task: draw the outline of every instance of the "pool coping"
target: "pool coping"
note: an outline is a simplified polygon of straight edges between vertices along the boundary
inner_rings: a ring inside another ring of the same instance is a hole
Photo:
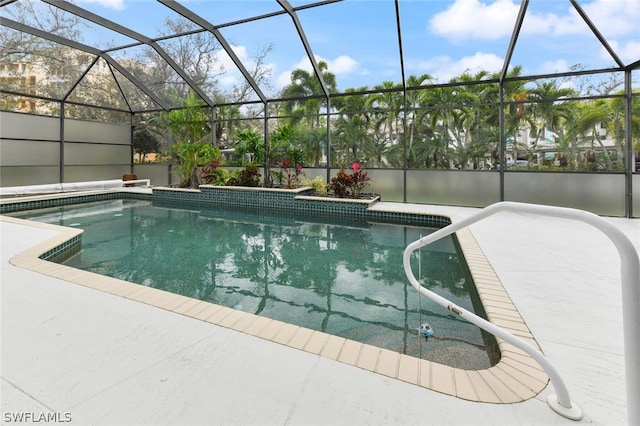
[[[501,404],[522,402],[533,398],[545,389],[550,379],[533,358],[515,346],[497,338],[502,358],[495,366],[481,370],[464,370],[421,359],[336,336],[192,298],[66,266],[41,259],[43,254],[52,252],[78,238],[83,230],[36,222],[0,215],[2,221],[55,231],[56,235],[12,257],[10,263],[15,266],[186,316],[257,337],[422,387],[469,401]],[[455,233],[489,321],[503,328],[537,348],[541,349],[469,229],[465,228]],[[454,222],[459,219],[455,216],[438,213]],[[412,213],[423,214],[428,213],[418,208]],[[375,209],[391,209],[376,204]]]

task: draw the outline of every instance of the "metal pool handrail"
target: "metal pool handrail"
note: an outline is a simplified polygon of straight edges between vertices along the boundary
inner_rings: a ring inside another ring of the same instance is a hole
[[[621,259],[621,274],[624,336],[627,400],[627,416],[630,424],[640,424],[640,388],[640,262],[637,251],[627,236],[619,229],[595,214],[584,211],[569,208],[510,202],[501,202],[490,205],[477,213],[449,225],[408,245],[404,252],[403,261],[405,272],[411,284],[421,294],[443,307],[453,312],[469,322],[523,350],[536,360],[545,371],[557,393],[548,397],[547,402],[554,411],[563,416],[573,420],[581,420],[582,410],[570,400],[568,391],[559,374],[543,354],[531,345],[501,328],[453,303],[420,285],[411,269],[411,253],[419,248],[431,243],[496,213],[503,211],[512,211],[537,214],[581,221],[591,225],[603,232],[614,244],[618,251]]]

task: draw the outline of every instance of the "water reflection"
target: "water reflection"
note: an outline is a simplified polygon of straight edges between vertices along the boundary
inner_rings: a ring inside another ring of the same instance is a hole
[[[361,221],[336,222],[327,218],[321,219],[292,214],[243,211],[226,209],[172,208],[148,202],[121,200],[116,213],[111,209],[101,212],[93,206],[62,208],[40,214],[42,220],[67,225],[72,221],[84,229],[82,252],[65,262],[71,266],[246,311],[419,357],[463,368],[486,368],[496,361],[492,341],[479,330],[419,295],[407,282],[402,265],[403,251],[407,244],[434,230],[427,228]],[[414,272],[426,285],[458,305],[475,312],[479,306],[472,290],[468,270],[461,264],[454,240],[450,239],[421,250],[414,262]],[[427,341],[418,334],[417,326],[428,321],[436,333]],[[92,210],[81,213],[83,208]]]

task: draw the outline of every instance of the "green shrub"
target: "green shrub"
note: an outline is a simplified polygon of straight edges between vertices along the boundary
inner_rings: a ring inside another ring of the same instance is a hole
[[[316,193],[317,194],[321,196],[326,196],[327,194],[327,185],[325,184],[323,179],[319,176],[311,180],[307,180],[303,181],[303,184],[310,187],[314,189]]]
[[[261,178],[259,171],[257,166],[248,166],[238,172],[233,176],[227,180],[227,186],[237,186],[256,187],[260,186]]]
[[[219,149],[208,143],[199,143],[183,142],[173,145],[173,152],[177,159],[177,164],[173,167],[177,170],[180,177],[180,186],[185,187],[197,187],[200,183],[200,166],[207,164],[222,156]]]
[[[362,168],[358,162],[354,162],[351,167],[351,174],[349,174],[342,168],[338,171],[337,175],[332,178],[328,188],[336,197],[345,198],[348,194],[353,198],[359,198],[364,188],[368,186],[371,179],[366,171]]]

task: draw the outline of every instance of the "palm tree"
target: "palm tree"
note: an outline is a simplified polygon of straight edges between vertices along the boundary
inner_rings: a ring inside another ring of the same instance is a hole
[[[210,111],[199,97],[194,92],[190,92],[186,98],[181,99],[181,107],[156,118],[167,125],[179,142],[194,143],[205,142],[211,137],[211,128]]]
[[[332,137],[333,144],[332,145],[333,151],[332,160],[335,165],[343,165],[357,161],[362,161],[363,148],[367,137],[367,131],[366,120],[360,115],[355,115],[350,117],[341,117],[336,121],[336,125],[334,129],[334,133],[335,137]]]
[[[611,106],[614,113],[614,119],[608,128],[609,132],[614,136],[617,152],[617,158],[621,160],[624,156],[625,128],[624,101],[624,97],[618,97],[610,100]],[[638,96],[639,90],[633,91],[631,110],[631,141],[626,142],[632,144],[632,151],[637,153],[640,149],[640,96]],[[622,91],[617,94],[623,94]],[[634,170],[632,166],[632,171]]]
[[[299,117],[307,120],[311,129],[320,125],[320,112],[323,107],[327,108],[328,106],[319,80],[315,74],[302,69],[294,69],[291,74],[291,83],[282,90],[282,97],[292,99],[287,101],[283,102],[283,112],[287,114]],[[334,94],[337,90],[337,85],[335,75],[328,70],[328,64],[324,61],[318,61],[318,67],[322,73],[322,77],[329,92]],[[320,96],[315,98],[308,98],[312,96]]]
[[[454,86],[446,86],[442,87],[437,87],[426,91],[421,101],[424,108],[427,113],[424,117],[433,131],[433,136],[429,141],[440,145],[444,142],[448,152],[452,150],[459,154],[464,151],[463,149],[465,142],[465,124],[469,119],[469,110],[457,106],[465,103],[468,99],[468,94],[459,90]]]
[[[559,87],[553,81],[537,82],[535,88],[529,90],[529,99],[536,102],[531,105],[532,120],[534,125],[531,130],[532,134],[536,134],[533,144],[534,149],[543,138],[544,140],[546,129],[558,133],[562,136],[562,124],[566,122],[570,118],[575,107],[575,103],[571,101],[562,101],[561,99],[575,95],[575,91],[570,88],[565,88]]]
[[[387,139],[375,133],[367,137],[368,142],[364,148],[365,152],[364,161],[371,167],[376,167],[381,168],[387,166],[388,162],[389,144]]]
[[[570,127],[571,134],[578,138],[579,144],[590,144],[591,149],[586,153],[587,169],[591,171],[596,171],[597,163],[596,155],[593,149],[596,143],[601,148],[603,155],[604,166],[608,171],[614,167],[608,150],[604,147],[603,136],[600,131],[603,128],[614,128],[617,114],[611,102],[605,99],[597,99],[597,100],[579,105],[577,117]]]
[[[317,127],[313,129],[298,129],[299,135],[299,143],[301,148],[304,153],[308,164],[312,164],[316,167],[319,167],[323,158],[323,149],[326,149],[326,138],[327,140],[326,128],[322,127]]]
[[[569,170],[573,170],[577,169],[578,165],[576,157],[578,148],[576,141],[578,140],[569,133],[564,133],[557,138],[556,144],[560,154],[559,163],[562,168],[568,168]]]
[[[513,156],[514,162],[517,158],[519,149],[529,149],[518,142],[518,136],[520,131],[525,127],[531,128],[533,125],[530,118],[530,113],[528,105],[529,94],[525,86],[526,82],[516,78],[520,76],[522,70],[522,66],[516,66],[506,74],[506,80],[503,84],[504,108],[504,118],[505,134],[507,142],[512,141]],[[500,76],[496,73],[493,77],[497,78]]]
[[[411,151],[414,139],[416,127],[420,120],[416,113],[416,109],[421,106],[425,97],[425,92],[421,90],[411,90],[406,92],[406,107],[408,110],[404,113],[407,120],[409,134],[408,143],[408,149]],[[406,83],[407,87],[417,87],[422,86],[425,81],[432,80],[432,76],[428,74],[424,74],[419,76],[411,75],[406,79]]]
[[[401,85],[390,81],[387,81],[375,86],[373,90],[381,90],[377,93],[367,96],[367,108],[371,111],[374,122],[373,126],[375,131],[386,135],[386,139],[390,142],[398,141],[396,136],[402,128],[400,111],[403,109],[403,95],[401,89]]]
[[[491,156],[499,141],[498,102],[498,86],[494,83],[488,82],[484,84],[464,84],[459,87],[459,91],[464,92],[463,101],[472,104],[466,114],[467,138],[464,157],[473,160],[474,169],[478,168],[480,161]],[[469,83],[481,81],[491,77],[488,71],[481,70],[473,74],[466,72],[452,79],[451,82]]]
[[[338,110],[339,115],[335,123],[335,132],[336,138],[332,147],[334,150],[332,158],[334,165],[344,165],[345,162],[364,161],[367,159],[360,157],[367,152],[368,129],[370,118],[366,110],[367,104],[367,96],[353,93],[366,90],[366,88],[360,88],[358,89],[347,89],[346,93],[351,93],[353,94],[342,97],[336,98],[334,105]]]

